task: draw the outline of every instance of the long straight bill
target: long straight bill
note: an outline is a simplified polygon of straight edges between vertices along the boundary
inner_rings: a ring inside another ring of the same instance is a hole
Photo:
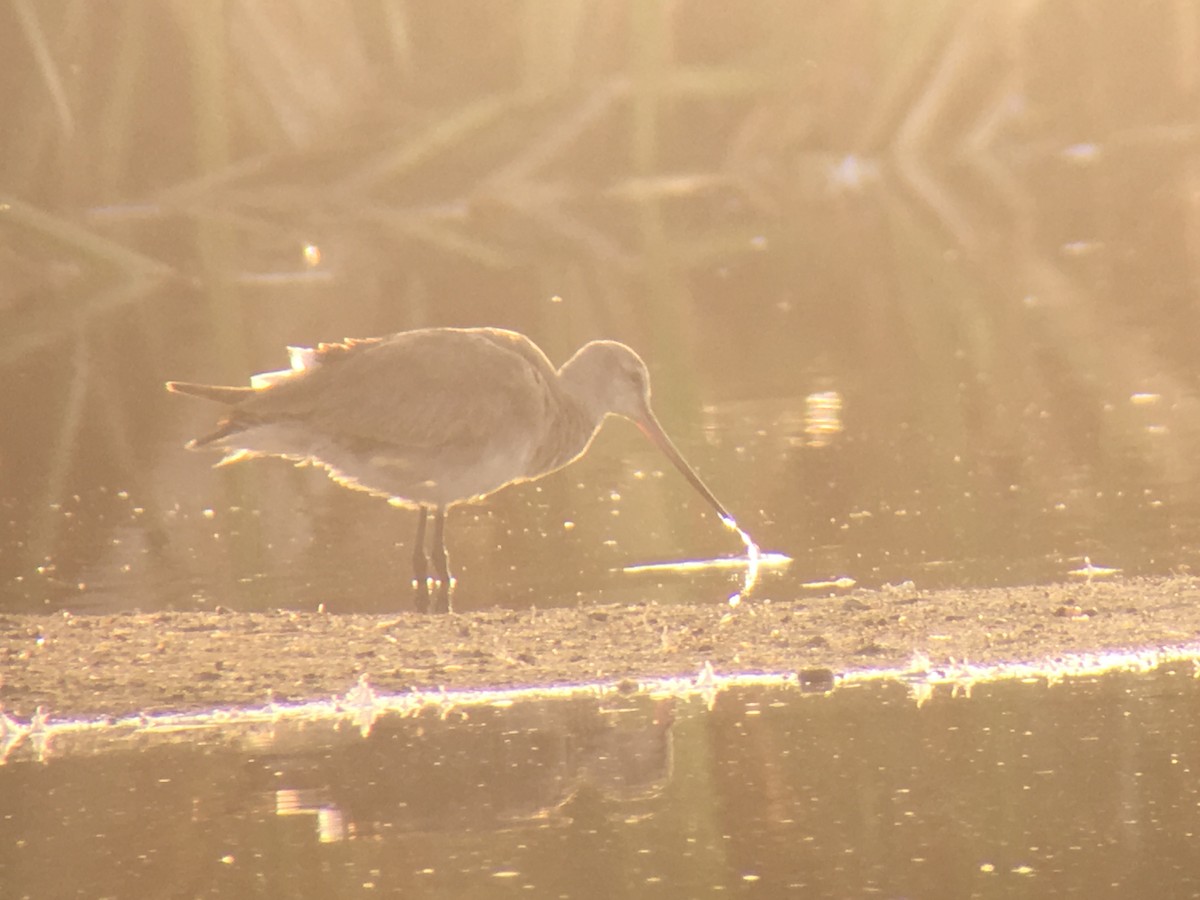
[[[743,597],[748,596],[758,582],[761,556],[761,551],[749,534],[740,528],[734,519],[683,457],[652,414],[647,410],[644,419],[636,423],[647,437],[673,464],[714,509],[725,526],[738,534],[746,549],[746,569],[741,589],[728,598],[730,605],[737,606]]]
[[[736,524],[732,517],[686,461],[652,414],[647,413],[646,418],[636,423],[649,440],[663,453],[715,510],[726,525],[736,529]]]

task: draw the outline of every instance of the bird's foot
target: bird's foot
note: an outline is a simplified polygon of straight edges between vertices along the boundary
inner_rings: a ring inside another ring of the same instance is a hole
[[[425,613],[429,611],[430,597],[430,579],[426,578],[414,578],[412,582],[414,593],[414,603],[416,610],[420,613]]]
[[[449,613],[451,610],[451,595],[456,582],[454,578],[436,579],[437,591],[435,604],[432,611],[435,613]]]

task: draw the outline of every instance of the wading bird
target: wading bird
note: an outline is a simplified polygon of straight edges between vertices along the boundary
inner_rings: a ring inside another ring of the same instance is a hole
[[[188,443],[189,449],[220,449],[226,454],[218,466],[261,455],[323,466],[337,483],[387,498],[391,504],[418,510],[413,566],[417,609],[429,609],[429,562],[438,582],[437,609],[448,610],[452,580],[444,540],[445,514],[450,506],[482,498],[507,485],[535,479],[564,467],[585,452],[607,416],[618,415],[633,421],[716,511],[724,523],[749,540],[671,442],[651,410],[649,375],[643,360],[627,345],[607,340],[588,342],[557,371],[542,351],[524,335],[496,328],[431,328],[289,350],[291,368],[253,376],[249,387],[218,386],[171,381],[167,390],[217,401],[228,408],[214,431]],[[424,548],[430,511],[434,519],[431,553]]]

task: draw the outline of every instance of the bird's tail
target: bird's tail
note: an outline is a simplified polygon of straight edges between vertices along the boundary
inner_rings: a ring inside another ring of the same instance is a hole
[[[211,385],[174,381],[168,381],[165,385],[167,390],[171,392],[185,394],[219,402],[228,405],[237,405],[255,393],[255,389],[251,387],[223,386]]]
[[[227,420],[218,423],[218,428],[213,432],[191,440],[184,445],[187,450],[201,450],[211,446],[224,447],[224,439],[243,431],[246,426]],[[217,465],[225,464],[226,459]]]
[[[169,381],[165,384],[167,391],[199,397],[235,407],[257,392],[251,387],[218,386],[185,382]],[[235,413],[232,413],[218,422],[217,430],[187,443],[187,449],[201,449],[211,445],[222,446],[224,439],[243,430],[246,426]]]

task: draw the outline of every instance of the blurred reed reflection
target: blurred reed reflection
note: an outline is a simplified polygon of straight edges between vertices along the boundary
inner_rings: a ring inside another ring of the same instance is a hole
[[[1197,10],[1187,3],[1087,8],[1036,3],[954,3],[900,10],[886,4],[670,3],[332,3],[283,11],[257,0],[102,8],[16,1],[0,11],[0,69],[11,125],[0,134],[0,262],[7,273],[0,287],[0,589],[5,609],[156,608],[210,604],[391,609],[401,604],[407,525],[358,498],[337,496],[314,474],[270,467],[214,475],[178,447],[198,423],[160,393],[166,377],[230,382],[280,364],[279,347],[435,325],[496,325],[529,333],[556,361],[596,336],[629,342],[651,365],[661,417],[688,457],[761,545],[796,558],[789,573],[764,580],[763,595],[792,596],[801,582],[851,578],[863,585],[912,580],[922,587],[1053,581],[1090,559],[1131,574],[1193,567],[1199,545],[1196,261]],[[484,589],[460,605],[573,603],[580,597],[721,601],[729,581],[622,576],[628,565],[721,555],[726,537],[658,472],[634,435],[610,434],[577,469],[462,512],[456,557]],[[823,446],[811,439],[813,397],[838,396],[840,430]]]

